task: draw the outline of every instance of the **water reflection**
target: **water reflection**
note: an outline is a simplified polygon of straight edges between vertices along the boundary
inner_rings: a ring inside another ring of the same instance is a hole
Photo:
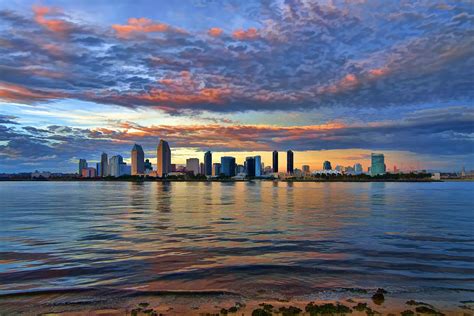
[[[270,287],[275,293],[296,294],[312,293],[321,289],[381,287],[397,290],[416,287],[425,291],[436,288],[474,289],[472,284],[474,239],[472,228],[473,219],[472,184],[444,183],[295,183],[254,181],[249,183],[159,182],[148,183],[120,182],[54,183],[1,183],[0,197],[3,229],[0,233],[0,291],[64,287],[99,286],[163,290],[191,290],[222,289],[253,295]],[[18,200],[16,192],[23,192],[23,198]]]

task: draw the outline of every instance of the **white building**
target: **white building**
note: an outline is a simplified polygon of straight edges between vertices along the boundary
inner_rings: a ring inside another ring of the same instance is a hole
[[[189,172],[191,171],[196,175],[200,174],[200,168],[199,159],[197,158],[190,158],[186,159],[186,171]]]

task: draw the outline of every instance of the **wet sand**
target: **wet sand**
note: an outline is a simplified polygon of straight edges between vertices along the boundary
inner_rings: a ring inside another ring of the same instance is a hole
[[[352,297],[342,296],[338,300],[328,299],[324,300],[309,296],[285,298],[276,298],[271,295],[265,294],[250,298],[235,294],[216,291],[187,293],[183,292],[139,292],[119,293],[112,291],[99,294],[95,291],[83,290],[76,291],[49,291],[0,296],[0,315],[20,314],[25,315],[157,315],[261,315],[340,315],[344,314],[363,315],[474,315],[474,301],[456,301],[456,292],[449,296],[425,298],[419,301],[416,296],[409,299],[404,295],[394,296],[389,293],[385,293],[382,300],[377,300],[376,292],[360,293]],[[326,313],[317,313],[325,309]]]

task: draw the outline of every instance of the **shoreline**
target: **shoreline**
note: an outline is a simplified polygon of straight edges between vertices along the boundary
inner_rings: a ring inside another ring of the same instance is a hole
[[[0,179],[0,182],[68,182],[135,182],[139,183],[146,182],[159,182],[163,183],[172,182],[204,182],[208,183],[217,182],[227,183],[240,182],[253,182],[257,181],[270,182],[277,182],[292,183],[296,182],[313,183],[340,182],[360,183],[377,182],[400,182],[411,183],[418,182],[422,183],[437,182],[472,182],[474,179],[443,179],[439,180],[429,179],[281,179],[247,179],[243,180],[231,179],[215,179],[211,180],[203,179],[135,179],[131,178],[119,179],[121,178],[113,179],[83,179],[77,178],[79,179]]]
[[[361,293],[355,292],[342,294],[339,298],[334,298],[330,295],[326,298],[308,295],[280,298],[270,293],[263,295],[257,295],[250,298],[236,293],[221,291],[195,291],[191,292],[171,291],[137,291],[129,290],[123,291],[111,289],[100,294],[91,289],[78,289],[74,290],[61,290],[15,293],[0,295],[0,311],[10,314],[17,313],[28,315],[48,314],[65,315],[214,315],[254,315],[258,316],[281,315],[340,315],[344,314],[359,315],[472,315],[474,311],[474,301],[456,301],[452,298],[441,296],[426,297],[422,300],[418,300],[416,293],[397,294],[388,292],[382,289]]]

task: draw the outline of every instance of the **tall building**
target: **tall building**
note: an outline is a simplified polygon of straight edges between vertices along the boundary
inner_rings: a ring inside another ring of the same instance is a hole
[[[141,146],[137,144],[135,144],[132,149],[131,154],[131,175],[137,175],[144,174],[144,168],[145,170],[144,161],[144,152]]]
[[[324,161],[323,164],[323,170],[332,170],[332,167],[330,161]]]
[[[255,175],[255,168],[256,166],[255,161],[255,157],[246,157],[245,164],[245,166],[246,172],[249,177],[254,177]]]
[[[113,177],[118,177],[122,175],[123,168],[122,165],[124,164],[123,159],[123,157],[119,155],[115,155],[117,156],[112,156],[109,160],[109,175]]]
[[[303,165],[302,167],[302,171],[304,175],[308,175],[310,172],[310,166],[308,165]]]
[[[95,167],[96,171],[96,176],[100,176],[101,172],[101,163],[96,163],[96,169]]]
[[[359,175],[363,173],[363,169],[361,164],[360,163],[356,163],[355,165],[354,163],[354,173],[357,175]]]
[[[161,139],[157,149],[157,175],[160,177],[164,177],[171,172],[171,151],[168,142],[165,141]]]
[[[276,151],[273,151],[273,155],[271,156],[273,156],[272,165],[273,169],[272,167],[274,173],[277,173],[278,171],[278,163],[279,165],[278,158],[278,151],[274,150]]]
[[[91,167],[87,167],[82,169],[81,176],[84,178],[95,178],[97,176],[96,169]]]
[[[79,175],[82,175],[82,169],[84,169],[88,167],[88,165],[86,159],[79,159],[78,172]]]
[[[212,174],[212,153],[209,151],[207,151],[204,155],[204,175],[209,176],[213,175]]]
[[[370,172],[372,176],[381,175],[385,174],[386,170],[386,168],[383,154],[379,154],[373,153],[371,155],[371,163]]]
[[[213,163],[212,175],[215,176],[219,176],[221,173],[221,164],[219,163]]]
[[[193,172],[194,175],[196,175],[200,174],[200,168],[199,159],[197,158],[189,158],[187,159],[186,160],[186,171],[189,172]]]
[[[261,156],[258,155],[254,157],[255,165],[255,176],[258,177],[262,175],[262,167]]]
[[[200,164],[200,174],[202,175],[206,174],[205,173],[204,163],[202,161]]]
[[[109,175],[108,172],[108,157],[106,153],[104,151],[101,156],[100,169],[100,174],[98,174],[102,177],[105,177]]]
[[[223,157],[221,157],[221,173],[222,173],[226,176],[231,176],[229,177],[235,176],[235,157],[225,156]]]
[[[294,170],[294,155],[292,151],[290,150],[288,150],[287,153],[287,173],[289,174],[293,174]]]

